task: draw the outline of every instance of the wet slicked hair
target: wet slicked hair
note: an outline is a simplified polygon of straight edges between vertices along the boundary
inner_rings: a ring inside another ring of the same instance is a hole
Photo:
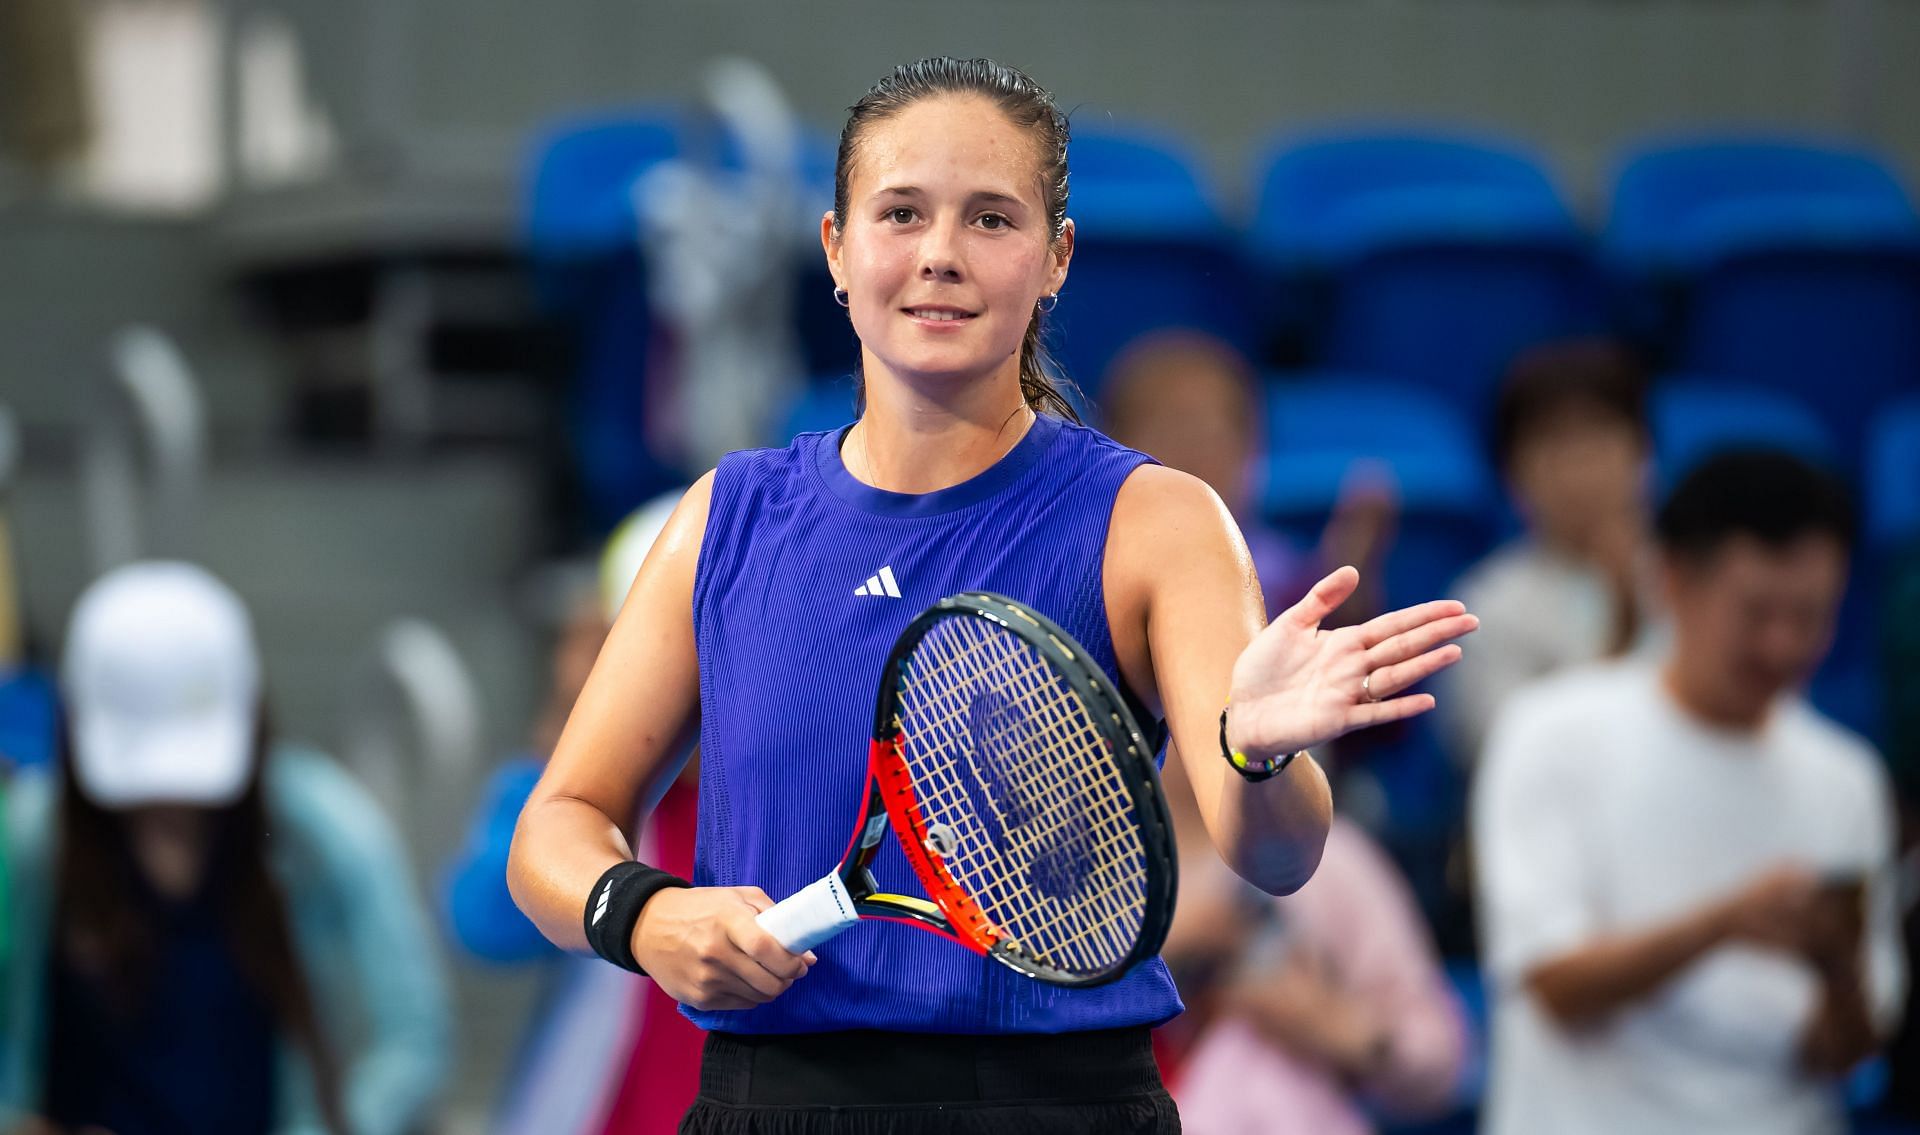
[[[990,101],[1014,124],[1034,137],[1051,240],[1057,243],[1064,235],[1068,194],[1068,122],[1049,92],[1016,68],[982,58],[932,57],[898,67],[871,87],[849,110],[849,116],[840,136],[836,162],[833,222],[836,234],[845,230],[851,172],[867,130],[927,98],[970,95]],[[1031,314],[1020,351],[1020,385],[1025,400],[1033,408],[1076,421],[1080,418],[1061,388],[1065,382],[1042,342],[1043,314],[1036,309]]]

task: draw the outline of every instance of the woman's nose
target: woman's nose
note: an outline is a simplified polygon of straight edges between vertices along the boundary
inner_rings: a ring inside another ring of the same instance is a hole
[[[921,245],[919,274],[923,280],[954,282],[963,277],[962,261],[959,251],[959,233],[951,222],[941,222],[929,227]]]

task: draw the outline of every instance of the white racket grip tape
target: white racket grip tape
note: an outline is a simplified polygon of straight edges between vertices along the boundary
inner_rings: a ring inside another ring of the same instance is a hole
[[[792,953],[800,954],[838,935],[859,921],[851,898],[836,870],[759,914],[755,921]]]

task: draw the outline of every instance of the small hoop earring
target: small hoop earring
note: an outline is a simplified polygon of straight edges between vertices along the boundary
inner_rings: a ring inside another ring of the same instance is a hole
[[[1057,307],[1059,300],[1058,292],[1045,295],[1037,301],[1036,306],[1040,313],[1050,313]]]
[[[833,297],[835,302],[840,306],[844,308],[849,307],[849,296],[847,290],[843,288],[836,287],[833,291]]]

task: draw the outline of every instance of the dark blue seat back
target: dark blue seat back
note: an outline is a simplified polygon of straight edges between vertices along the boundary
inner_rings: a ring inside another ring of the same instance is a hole
[[[1876,553],[1886,554],[1903,547],[1920,544],[1920,394],[1884,406],[1870,431],[1863,480],[1867,543]]]
[[[1069,148],[1070,186],[1068,213],[1076,225],[1075,255],[1058,307],[1049,318],[1051,329],[1047,344],[1067,376],[1090,396],[1096,395],[1113,360],[1135,338],[1158,329],[1191,328],[1211,333],[1245,352],[1253,347],[1252,315],[1244,271],[1234,238],[1182,145],[1147,131],[1104,126],[1076,131]]]
[[[671,112],[656,107],[574,118],[546,127],[532,145],[526,183],[524,229],[538,293],[548,309],[564,322],[570,337],[572,379],[568,393],[571,448],[589,530],[605,531],[654,494],[685,480],[685,475],[658,462],[646,446],[646,365],[654,343],[646,270],[642,260],[633,188],[648,169],[683,152],[677,120]]]
[[[1600,298],[1587,239],[1538,161],[1511,143],[1456,134],[1399,131],[1365,133],[1282,144],[1265,168],[1250,246],[1264,273],[1264,295],[1277,318],[1296,324],[1297,349],[1316,367],[1394,374],[1441,390],[1473,421],[1481,421],[1499,377],[1516,353],[1539,342],[1597,329]]]
[[[635,178],[656,163],[679,155],[681,148],[677,119],[664,108],[637,108],[629,112],[566,119],[544,128],[531,145],[524,192],[524,233],[530,255],[542,270],[631,253],[639,236],[631,191]],[[549,300],[573,298],[569,295],[548,296]]]
[[[1733,376],[1798,396],[1815,408],[1844,446],[1859,446],[1875,407],[1901,392],[1920,388],[1920,220],[1900,184],[1874,155],[1833,145],[1771,138],[1724,137],[1662,142],[1644,147],[1627,158],[1618,177],[1605,253],[1641,323],[1680,369]]]
[[[1688,472],[1722,449],[1760,445],[1783,449],[1828,468],[1837,467],[1839,451],[1832,433],[1812,408],[1790,396],[1766,388],[1699,376],[1662,378],[1652,389],[1651,414],[1661,495]]]
[[[1391,480],[1402,509],[1398,535],[1385,563],[1387,602],[1396,606],[1442,597],[1460,572],[1487,551],[1498,493],[1474,429],[1435,393],[1407,383],[1370,377],[1317,375],[1276,377],[1267,387],[1268,456],[1264,459],[1258,499],[1263,516],[1290,533],[1301,546],[1313,546],[1356,466],[1368,462]]]

